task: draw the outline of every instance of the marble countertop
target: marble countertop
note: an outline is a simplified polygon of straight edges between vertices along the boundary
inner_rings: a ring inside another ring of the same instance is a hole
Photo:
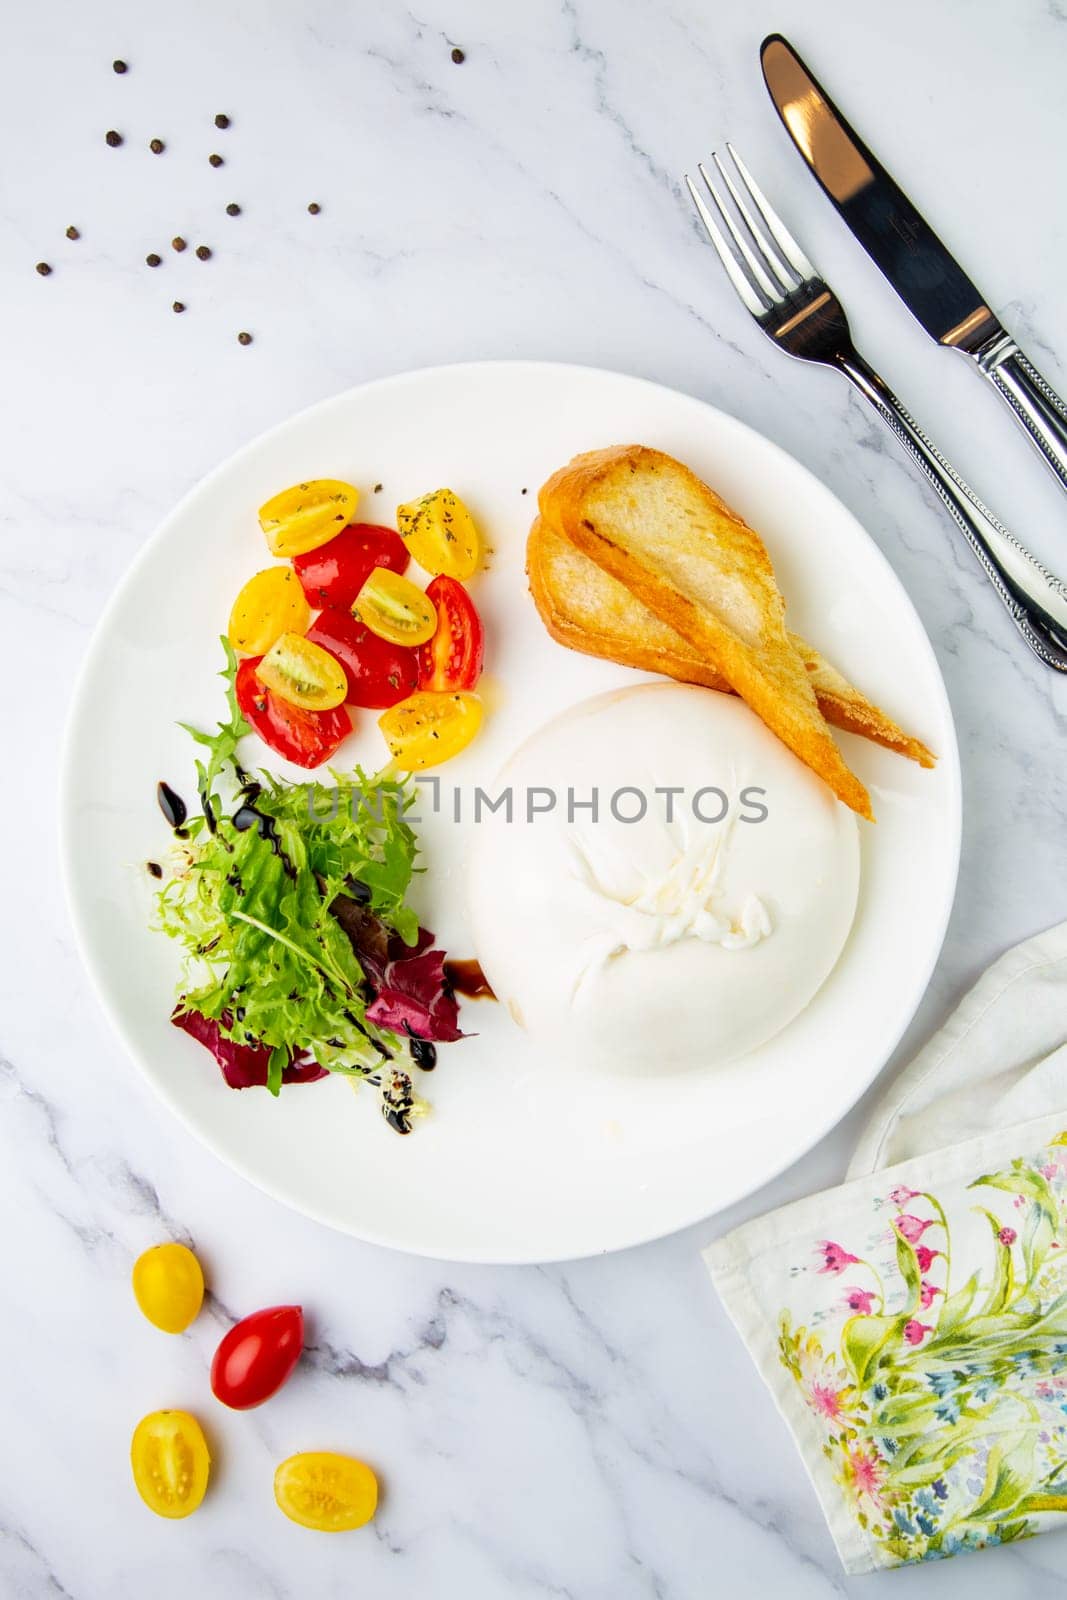
[[[939,970],[896,1060],[903,1061],[993,956],[1063,915],[1067,857],[1063,779],[1067,688],[1028,657],[928,490],[842,382],[779,359],[731,297],[679,191],[679,173],[726,136],[737,141],[848,305],[859,342],[963,471],[1038,552],[1063,569],[1067,507],[991,393],[919,332],[803,174],[762,90],[755,51],[763,32],[783,29],[809,57],[1059,387],[1067,386],[1067,212],[1060,204],[1067,13],[1059,0],[906,0],[875,10],[820,0],[633,0],[345,4],[343,0],[197,0],[167,9],[118,0],[40,0],[7,19],[2,129],[0,272],[5,306],[0,591],[7,741],[0,1075],[0,1202],[5,1216],[0,1588],[6,1596],[231,1600],[428,1596],[432,1600],[684,1600],[698,1596],[1049,1596],[1063,1593],[1064,1536],[856,1583],[844,1580],[798,1457],[702,1270],[697,1250],[729,1223],[838,1179],[865,1108],[781,1179],[728,1216],[628,1254],[546,1269],[462,1269],[389,1254],[327,1232],[249,1189],[160,1111],[98,1010],[73,944],[55,858],[57,751],[71,682],[106,599],[159,518],[203,473],[256,433],[324,395],[395,370],[480,357],[554,357],[643,374],[709,399],[762,430],[806,463],[860,517],[901,575],[935,643],[959,727],[966,789],[960,891]],[[156,1522],[135,1501],[125,1460],[132,1421],[160,1404],[202,1406],[205,1366],[231,1308],[300,1297],[312,1314],[307,1370],[264,1411],[217,1421],[218,1489],[188,1524]],[[382,1470],[386,1501],[367,1534],[325,1541],[288,1524],[270,1506],[271,1471],[292,1438],[338,1427]],[[134,1255],[169,1234],[195,1238],[221,1295],[186,1338],[167,1342],[137,1322],[127,1282]],[[168,249],[174,232],[213,248],[210,262]]]

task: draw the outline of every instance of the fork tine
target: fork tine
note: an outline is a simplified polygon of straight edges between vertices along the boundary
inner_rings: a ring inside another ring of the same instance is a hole
[[[703,163],[698,161],[698,169],[722,221],[742,258],[749,269],[750,276],[754,278],[769,306],[781,300],[783,291],[769,275],[764,264],[751,249],[742,232],[737,226],[714,186]]]
[[[746,275],[689,175],[685,174],[685,182],[700,218],[730,280],[738,295],[751,314],[758,319],[769,309],[769,301],[759,294],[754,280],[750,280]]]
[[[780,288],[780,293],[791,294],[798,288],[801,280],[787,260],[783,256],[774,239],[755,217],[746,200],[741,187],[734,181],[717,151],[712,153],[715,165],[755,245],[762,263],[769,275],[773,276]]]
[[[816,278],[819,274],[798,243],[769,203],[738,153],[727,140],[726,148],[752,201],[772,235],[783,257],[802,279]]]

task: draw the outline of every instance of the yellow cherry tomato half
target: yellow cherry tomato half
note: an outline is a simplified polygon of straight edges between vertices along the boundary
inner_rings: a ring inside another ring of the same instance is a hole
[[[342,481],[323,479],[299,484],[276,495],[259,509],[259,522],[273,555],[289,558],[314,550],[341,532],[353,519],[359,496],[355,487]]]
[[[418,691],[388,710],[379,719],[379,725],[397,766],[406,771],[421,770],[447,761],[468,746],[479,732],[483,718],[483,703],[473,693],[457,691],[448,692]]]
[[[351,609],[354,617],[381,638],[398,645],[416,646],[432,638],[437,628],[437,610],[425,592],[407,578],[385,567],[378,567],[373,570],[364,583]]]
[[[145,1416],[134,1431],[131,1446],[131,1462],[135,1486],[145,1504],[157,1515],[173,1519],[187,1517],[199,1507],[206,1491],[210,1466],[210,1452],[199,1422],[191,1414],[178,1410],[161,1410]]]
[[[199,1314],[204,1296],[204,1279],[199,1261],[190,1249],[180,1243],[166,1243],[148,1249],[137,1258],[132,1271],[132,1287],[138,1305],[144,1316],[156,1327],[168,1333],[176,1334],[185,1330]]]
[[[339,1532],[361,1527],[372,1518],[377,1507],[378,1491],[377,1479],[371,1468],[356,1459],[334,1452],[305,1452],[290,1457],[277,1467],[274,1480],[275,1500],[282,1512],[293,1522],[318,1531]]]
[[[342,704],[348,692],[347,677],[339,662],[322,647],[296,633],[284,633],[276,641],[255,669],[256,676],[266,687],[291,704],[307,710],[326,711]]]
[[[304,634],[310,622],[311,612],[299,580],[291,567],[278,566],[259,571],[243,586],[234,603],[229,619],[228,638],[235,650],[248,655],[265,655],[282,633]]]
[[[451,489],[442,488],[397,508],[397,527],[414,560],[431,575],[447,575],[460,580],[468,579],[478,568],[480,557],[480,541],[474,522],[468,510]]]

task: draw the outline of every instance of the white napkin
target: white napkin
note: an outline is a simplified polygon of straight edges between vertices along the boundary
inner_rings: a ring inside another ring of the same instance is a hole
[[[1007,953],[985,974],[941,1031],[892,1085],[860,1138],[845,1184],[745,1224],[705,1251],[709,1271],[798,1444],[847,1572],[858,1573],[1024,1537],[1067,1522],[1067,926],[1066,922]]]

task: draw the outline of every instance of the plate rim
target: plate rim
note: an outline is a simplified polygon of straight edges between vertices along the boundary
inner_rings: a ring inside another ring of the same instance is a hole
[[[337,1233],[379,1247],[430,1260],[488,1266],[551,1264],[587,1259],[649,1244],[710,1220],[766,1188],[821,1143],[875,1083],[909,1027],[936,971],[957,893],[962,841],[962,778],[957,731],[952,706],[933,644],[915,604],[889,559],[856,514],[811,468],[754,426],[702,397],[653,379],[607,367],[532,358],[465,360],[406,370],[351,385],[294,412],[250,438],[192,483],[149,535],[120,576],[96,620],[71,693],[60,749],[57,793],[59,860],[64,896],[79,955],[97,1001],[144,1083],[186,1130],[221,1163],[270,1199]],[[298,1200],[252,1171],[242,1158],[222,1149],[210,1131],[196,1122],[144,1065],[118,1005],[111,1001],[95,958],[75,888],[73,821],[75,795],[74,744],[93,668],[104,649],[110,622],[130,585],[192,501],[243,460],[295,425],[341,404],[354,394],[410,385],[446,374],[455,376],[503,370],[515,373],[577,374],[613,379],[693,403],[744,432],[831,498],[869,548],[881,573],[909,613],[939,692],[948,745],[938,755],[938,765],[947,780],[946,819],[951,825],[951,863],[938,916],[931,919],[928,955],[900,1013],[900,1025],[848,1105],[818,1120],[817,1130],[751,1185],[744,1183],[713,1206],[664,1228],[658,1224],[621,1242],[560,1253],[502,1253],[493,1247],[446,1250],[401,1242],[369,1226],[355,1227],[313,1204]]]

